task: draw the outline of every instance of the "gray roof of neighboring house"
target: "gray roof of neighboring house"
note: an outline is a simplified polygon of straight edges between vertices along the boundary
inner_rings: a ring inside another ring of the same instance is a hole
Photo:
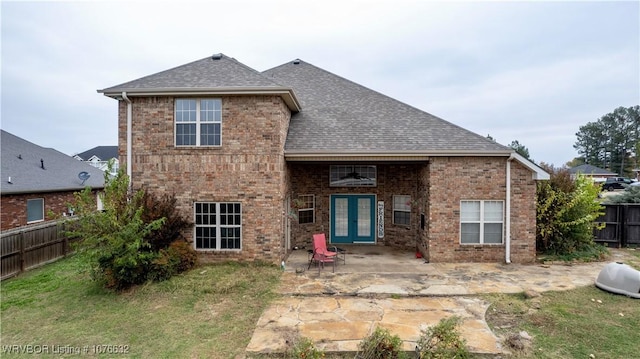
[[[1,147],[1,164],[0,193],[5,194],[36,193],[47,192],[73,191],[82,190],[86,185],[95,188],[104,188],[104,172],[86,163],[82,162],[51,148],[44,148],[18,137],[1,129],[0,143]],[[87,172],[91,177],[83,183],[78,177],[79,172]],[[45,169],[40,168],[42,158]],[[11,183],[7,182],[11,176]]]
[[[510,154],[512,149],[418,109],[324,70],[300,60],[296,60],[263,72],[266,76],[283,85],[292,87],[301,103],[302,110],[292,116],[285,147],[286,153],[359,153],[363,152],[388,153],[418,153],[430,155],[463,154]]]
[[[618,174],[592,165],[587,164],[583,164],[569,169],[569,174],[583,173],[581,174],[595,175],[614,176]]]
[[[91,149],[75,155],[75,156],[79,157],[84,161],[88,161],[91,157],[96,156],[99,160],[103,161],[107,161],[113,158],[118,159],[118,146],[98,146]]]

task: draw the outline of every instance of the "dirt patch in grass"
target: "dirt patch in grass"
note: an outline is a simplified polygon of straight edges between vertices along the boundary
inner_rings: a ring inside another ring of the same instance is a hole
[[[514,335],[524,332],[532,337],[531,345],[523,349],[511,347],[515,358],[587,358],[592,354],[597,358],[628,358],[637,356],[640,333],[637,329],[640,325],[640,301],[623,296],[609,293],[592,286],[567,291],[557,292],[546,292],[535,298],[528,298],[522,294],[508,295],[487,295],[486,299],[492,303],[486,314],[487,322],[497,336],[503,339],[503,343],[507,349]]]

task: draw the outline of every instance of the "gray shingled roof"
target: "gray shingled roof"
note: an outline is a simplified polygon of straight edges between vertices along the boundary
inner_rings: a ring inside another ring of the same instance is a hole
[[[91,157],[96,156],[99,160],[103,161],[107,161],[113,158],[118,158],[118,146],[98,146],[91,149],[75,155],[79,157],[84,161],[88,161]]]
[[[432,155],[445,154],[508,154],[514,150],[425,112],[336,75],[300,60],[296,60],[263,72],[264,75],[285,86],[292,87],[303,109],[292,117],[285,147],[286,154],[300,153],[344,153],[365,152],[388,153],[415,152]]]
[[[618,174],[592,165],[587,164],[583,164],[569,169],[569,174],[583,173],[581,174],[595,175],[614,176]]]
[[[1,166],[0,191],[3,195],[8,194],[73,191],[82,190],[86,185],[95,189],[104,187],[104,172],[88,164],[75,159],[54,149],[41,147],[0,129],[1,135]],[[81,172],[88,172],[91,177],[83,184],[77,175]],[[45,170],[41,168],[41,158],[43,161]],[[11,183],[7,182],[11,176]]]
[[[219,54],[220,58],[216,60],[209,57],[125,83],[101,90],[98,92],[115,93],[126,91],[163,89],[234,88],[248,87],[253,88],[257,87],[264,88],[282,88],[278,84],[264,76],[259,72],[223,54]]]

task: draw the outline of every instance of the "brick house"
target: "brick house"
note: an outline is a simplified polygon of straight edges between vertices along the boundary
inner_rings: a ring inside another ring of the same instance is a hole
[[[191,238],[202,259],[262,260],[277,263],[295,246],[310,246],[312,233],[324,232],[333,244],[385,245],[421,251],[430,262],[499,261],[527,263],[535,260],[535,181],[549,179],[549,175],[511,149],[417,109],[298,59],[260,73],[225,55],[219,54],[103,90],[97,92],[118,100],[119,153],[134,186],[177,196],[179,209],[194,222],[194,229],[185,236]]]
[[[118,146],[98,146],[88,150],[74,155],[73,158],[87,163],[105,172],[108,170],[111,162],[110,175],[116,176],[118,172],[119,166]]]
[[[74,198],[73,194],[89,186],[95,191],[104,188],[104,173],[98,169],[51,148],[44,148],[25,140],[1,129],[1,170],[2,178],[0,182],[1,202],[1,226],[2,230],[20,227],[54,219],[55,216],[70,214],[68,204],[73,202]],[[84,171],[89,177],[83,180],[78,175]]]

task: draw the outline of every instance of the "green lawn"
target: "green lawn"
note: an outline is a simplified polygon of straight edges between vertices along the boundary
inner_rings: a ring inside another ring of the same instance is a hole
[[[93,355],[95,345],[106,351],[127,351],[123,358],[228,358],[243,354],[253,332],[254,326],[264,309],[275,296],[274,289],[279,281],[280,271],[274,266],[245,265],[232,263],[227,264],[202,266],[164,282],[142,286],[121,294],[115,294],[101,289],[90,281],[88,274],[80,272],[79,262],[73,257],[46,266],[13,279],[3,281],[1,285],[1,344],[4,352],[0,352],[0,357],[18,357],[33,358],[33,354],[8,355],[6,351],[10,345],[33,345],[32,351],[43,350],[46,344],[49,351],[79,350]],[[115,357],[107,354],[101,357]]]
[[[45,344],[49,350],[80,350],[83,357],[162,358],[229,358],[242,357],[261,313],[277,295],[275,291],[280,275],[280,269],[274,266],[249,265],[232,263],[202,266],[164,282],[145,285],[120,294],[105,291],[91,282],[87,274],[80,272],[80,265],[76,258],[71,257],[1,283],[1,332],[2,358],[16,357],[33,358],[33,354],[9,355],[5,352],[11,345],[32,346],[31,350],[43,350]],[[597,358],[629,358],[637,356],[640,340],[640,300],[611,294],[590,286],[570,291],[542,293],[540,297],[527,299],[522,295],[490,295],[482,296],[493,303],[487,313],[487,321],[497,334],[506,336],[525,330],[534,337],[532,348],[515,356],[519,358],[588,358],[591,353]],[[126,351],[125,355],[94,355],[94,345],[106,350]]]
[[[592,354],[597,358],[631,358],[638,357],[640,350],[640,300],[609,293],[592,286],[572,290],[557,292],[544,292],[540,297],[527,299],[522,295],[490,295],[485,298],[493,303],[487,312],[487,321],[496,334],[506,337],[523,330],[528,332],[533,338],[532,346],[524,352],[517,352],[516,358],[588,358]]]

